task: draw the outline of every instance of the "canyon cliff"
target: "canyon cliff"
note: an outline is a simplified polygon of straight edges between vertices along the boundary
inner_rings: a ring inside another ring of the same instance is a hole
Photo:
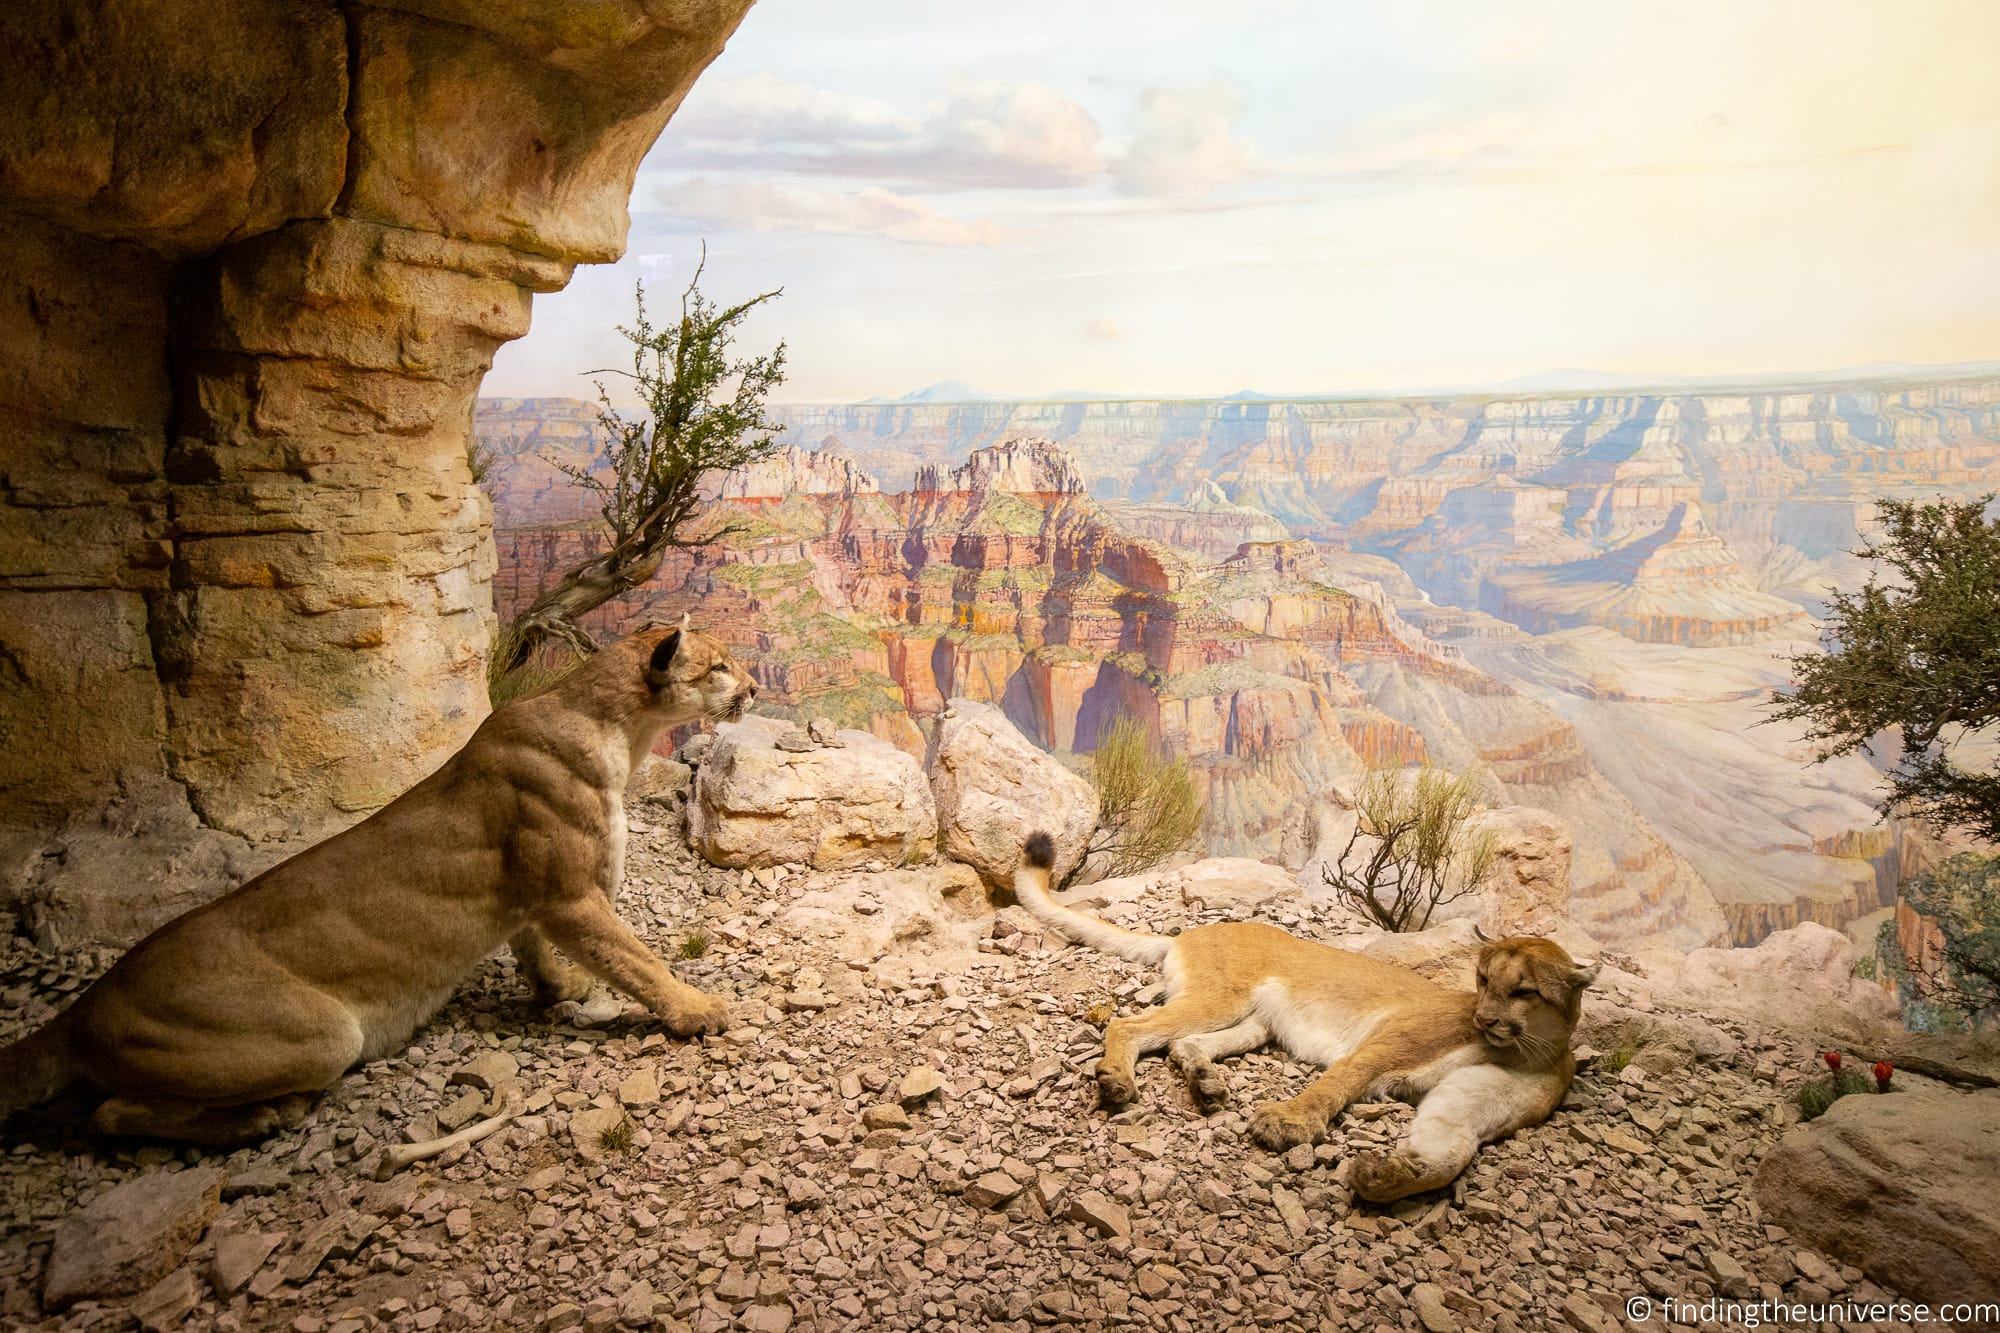
[[[900,467],[1018,431],[1041,431],[1073,452],[1094,496],[1117,508],[1196,507],[1216,489],[1318,544],[1342,587],[1370,581],[1423,633],[1565,721],[1595,765],[1717,894],[1739,944],[1803,920],[1838,925],[1893,902],[1895,886],[1926,855],[1921,835],[1880,820],[1877,771],[1857,755],[1817,767],[1795,729],[1768,723],[1761,702],[1789,679],[1788,656],[1813,649],[1828,589],[1859,587],[1868,571],[1853,553],[1870,535],[1879,498],[1974,497],[2000,488],[2000,380],[1989,375],[1632,394],[1361,401],[998,403],[790,408],[786,419],[800,440],[835,439],[869,468]]]
[[[1805,920],[1839,927],[1894,903],[1896,884],[1927,855],[1922,837],[1875,814],[1876,770],[1857,757],[1817,767],[1796,732],[1765,723],[1763,701],[1788,678],[1787,656],[1813,647],[1826,589],[1865,577],[1853,556],[1882,494],[1978,494],[2000,476],[2000,381],[1977,380],[1664,395],[1387,402],[991,403],[787,408],[786,498],[771,481],[740,487],[731,502],[754,513],[749,535],[687,555],[641,595],[603,613],[603,628],[693,607],[731,622],[783,709],[834,716],[915,749],[943,700],[957,694],[998,702],[1026,733],[1055,752],[1087,751],[1110,715],[1130,713],[1193,762],[1209,803],[1210,850],[1308,861],[1339,793],[1369,764],[1422,760],[1485,770],[1489,800],[1553,810],[1575,830],[1572,914],[1603,939],[1749,942]],[[535,453],[580,448],[563,402],[482,404],[481,435],[517,441],[496,485],[503,615],[596,539]],[[810,477],[912,478],[903,494]]]
[[[1312,856],[1338,801],[1370,766],[1430,759],[1484,769],[1489,800],[1556,810],[1577,829],[1571,914],[1605,937],[1704,943],[1725,933],[1724,916],[1698,877],[1594,767],[1566,722],[1417,631],[1378,588],[1342,589],[1310,541],[1242,541],[1226,560],[1207,562],[1135,533],[1085,494],[1075,462],[1048,441],[1023,440],[975,451],[953,468],[920,471],[917,490],[883,494],[845,457],[782,453],[763,469],[852,478],[841,491],[797,486],[781,498],[731,479],[704,519],[725,538],[673,553],[651,584],[595,613],[590,626],[606,634],[687,611],[730,641],[768,691],[768,711],[859,727],[920,753],[929,723],[953,696],[994,703],[1035,742],[1058,753],[1087,752],[1115,716],[1137,717],[1170,752],[1188,757],[1207,804],[1205,844],[1216,855],[1261,855],[1298,867]],[[592,523],[521,523],[501,512],[499,611],[518,611],[562,569],[599,549],[601,531]],[[491,404],[481,417],[486,438],[532,440],[536,432],[502,424],[521,407]]]

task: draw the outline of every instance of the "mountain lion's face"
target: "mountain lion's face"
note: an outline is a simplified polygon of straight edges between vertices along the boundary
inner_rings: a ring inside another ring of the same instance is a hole
[[[1551,1059],[1566,1045],[1580,1012],[1580,993],[1597,977],[1600,964],[1595,961],[1576,963],[1560,946],[1540,937],[1512,937],[1486,944],[1477,959],[1478,998],[1472,1019],[1482,1038],[1496,1048],[1520,1047],[1524,1053]]]
[[[726,647],[716,639],[698,632],[676,629],[663,634],[648,661],[648,682],[656,693],[659,710],[678,720],[733,721],[740,719],[758,692],[755,683],[731,658]]]

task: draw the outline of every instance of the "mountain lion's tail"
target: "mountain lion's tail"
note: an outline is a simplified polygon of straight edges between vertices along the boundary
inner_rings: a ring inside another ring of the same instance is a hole
[[[0,1122],[14,1111],[36,1105],[53,1097],[71,1083],[75,1075],[69,1032],[69,1015],[66,1011],[20,1040],[0,1049]]]
[[[1036,832],[1026,840],[1013,882],[1017,899],[1032,915],[1078,943],[1134,962],[1158,965],[1164,960],[1173,943],[1172,938],[1126,929],[1056,902],[1048,891],[1056,855],[1053,840],[1047,832]]]

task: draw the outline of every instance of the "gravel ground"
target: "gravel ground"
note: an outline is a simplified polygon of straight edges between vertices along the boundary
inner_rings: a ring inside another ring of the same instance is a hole
[[[1141,1101],[1109,1120],[1090,1101],[1100,1022],[1157,996],[1152,974],[1043,937],[1016,908],[954,934],[911,929],[879,959],[851,962],[839,943],[789,932],[785,905],[818,890],[872,913],[869,877],[741,876],[696,864],[675,836],[641,824],[634,834],[622,911],[666,957],[707,949],[676,966],[695,985],[734,994],[736,1026],[723,1037],[683,1043],[604,1002],[551,1014],[525,1002],[506,958],[489,961],[403,1055],[348,1076],[298,1128],[229,1155],[89,1143],[56,1110],[17,1119],[0,1145],[0,1322],[11,1328],[289,1329],[304,1333],[471,1328],[932,1329],[1065,1325],[1161,1328],[1616,1329],[1631,1296],[1888,1297],[1859,1274],[1804,1250],[1758,1218],[1749,1177],[1784,1125],[1812,1050],[1724,1019],[1704,1023],[1730,1050],[1697,1064],[1680,1052],[1606,1048],[1551,1121],[1485,1150],[1450,1192],[1380,1210],[1350,1202],[1344,1159],[1395,1139],[1409,1109],[1365,1105],[1336,1122],[1328,1142],[1276,1157],[1248,1141],[1248,1111],[1300,1088],[1312,1071],[1271,1051],[1227,1062],[1234,1107],[1204,1120],[1161,1060],[1141,1064]],[[226,1173],[221,1212],[180,1264],[136,1302],[86,1301],[44,1319],[37,1299],[58,1224],[114,1183],[207,1166]],[[16,945],[0,955],[0,1037],[37,1023],[109,960],[95,955],[39,957]],[[428,1138],[483,1115],[512,1081],[525,1111],[485,1142],[375,1181],[385,1145]],[[1203,919],[1177,904],[1143,904],[1127,916],[1164,929]],[[1263,913],[1306,935],[1333,932],[1308,909],[1289,904]]]

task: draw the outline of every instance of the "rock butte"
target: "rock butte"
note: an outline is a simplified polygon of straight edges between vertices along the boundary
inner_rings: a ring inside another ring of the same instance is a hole
[[[10,424],[0,502],[0,905],[19,908],[42,938],[123,938],[385,802],[462,741],[484,713],[483,663],[492,631],[490,509],[466,466],[471,401],[497,346],[527,331],[531,294],[562,288],[577,263],[611,261],[624,251],[632,173],[693,80],[720,50],[749,0],[662,0],[648,5],[408,2],[302,6],[263,0],[23,0],[0,8],[0,404]]]

